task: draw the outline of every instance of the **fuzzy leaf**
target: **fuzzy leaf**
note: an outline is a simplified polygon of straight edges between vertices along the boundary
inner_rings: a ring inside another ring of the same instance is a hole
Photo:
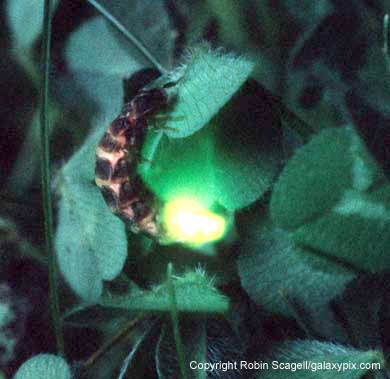
[[[328,257],[322,263],[322,269],[328,270],[336,266],[336,262],[349,264],[356,268],[375,272],[389,266],[385,254],[388,243],[390,212],[389,185],[386,183],[374,191],[370,189],[384,181],[383,174],[353,130],[348,127],[344,128],[324,130],[296,153],[286,166],[278,181],[272,196],[271,205],[272,218],[277,224],[292,230],[292,237],[295,243],[305,248],[301,251],[311,254],[306,254],[310,262],[313,253]]]
[[[174,55],[176,33],[171,23],[168,13],[166,5],[164,1],[146,0],[134,0],[130,2],[126,0],[118,0],[114,2],[110,0],[99,0],[99,3],[114,17],[134,36],[142,43],[158,62],[166,68],[171,68]],[[132,57],[146,66],[150,66],[150,62],[146,60],[144,56],[133,48],[132,44],[123,34],[112,28],[113,33],[124,50],[132,50]]]
[[[376,274],[368,274],[360,275],[354,280],[350,282],[343,293],[334,302],[333,307],[347,332],[350,337],[350,342],[355,347],[366,350],[374,347],[381,346],[385,355],[387,355],[389,350],[389,338],[388,327],[390,319],[389,308],[389,294],[390,274],[386,271]]]
[[[281,159],[280,150],[280,135],[277,122],[268,98],[259,85],[252,80],[244,84],[241,89],[215,119],[204,128],[186,138],[169,138],[151,131],[148,136],[142,155],[151,162],[144,163],[142,173],[147,184],[161,199],[170,200],[179,195],[194,196],[198,198],[207,206],[216,202],[230,210],[242,208],[256,201],[270,186],[277,173]],[[269,140],[273,142],[270,147]]]
[[[102,112],[108,121],[115,117],[119,112],[122,106],[123,100],[123,92],[122,79],[143,68],[141,63],[134,58],[130,51],[125,50],[118,41],[114,37],[109,29],[108,25],[102,17],[96,17],[81,25],[71,36],[66,47],[65,53],[68,64],[72,72],[80,87],[85,91],[88,98],[98,104],[98,110]],[[74,93],[68,95],[74,97]]]
[[[311,340],[304,340],[300,341],[290,341],[280,345],[278,351],[275,351],[272,357],[272,361],[266,362],[269,364],[268,369],[260,369],[256,377],[259,378],[270,378],[274,379],[293,378],[318,378],[327,379],[338,378],[355,379],[362,378],[365,374],[371,370],[360,368],[360,364],[380,363],[380,367],[384,367],[384,358],[381,352],[372,350],[366,351],[360,351],[356,349],[331,343]],[[310,365],[304,369],[303,365]],[[352,365],[357,365],[354,369]]]
[[[216,198],[219,203],[231,210],[239,209],[249,205],[258,199],[268,190],[277,174],[282,160],[281,152],[281,139],[278,118],[269,95],[255,80],[248,80],[230,102],[216,117],[215,148],[213,165],[214,169]]]
[[[238,270],[242,285],[253,301],[272,313],[278,313],[288,317],[302,317],[301,321],[309,332],[313,332],[333,338],[341,332],[335,321],[334,316],[328,304],[333,298],[342,293],[347,283],[354,278],[353,274],[341,268],[337,271],[326,272],[318,269],[312,265],[307,263],[302,249],[294,246],[287,232],[271,227],[269,223],[258,227],[259,221],[253,220],[253,225],[251,233],[243,243],[242,253],[238,260]]]
[[[227,298],[218,292],[209,279],[206,278],[203,272],[197,271],[186,273],[181,277],[175,277],[173,281],[177,302],[178,311],[196,313],[221,313],[226,312],[229,308],[229,302]],[[112,298],[106,296],[99,302],[103,306],[115,308],[122,308],[131,311],[144,311],[169,312],[171,307],[171,298],[166,283],[150,291],[136,291],[128,295]]]
[[[210,205],[214,200],[215,196],[214,185],[215,187],[214,169],[212,163],[214,153],[213,146],[213,136],[211,128],[205,128],[189,138],[181,139],[170,139],[166,136],[162,136],[155,150],[152,163],[146,162],[143,164],[145,181],[155,194],[165,201],[169,201],[176,197],[181,195],[198,197],[206,205]],[[151,155],[150,151],[154,141],[148,138],[148,143],[145,148],[143,156],[150,160]]]
[[[166,124],[167,127],[173,129],[165,132],[169,137],[176,138],[182,138],[191,135],[206,125],[210,120],[229,100],[248,78],[252,71],[254,64],[245,58],[223,53],[219,51],[211,50],[208,45],[201,45],[189,51],[185,59],[178,69],[169,74],[170,80],[174,82],[180,79],[177,85],[178,92],[177,95],[178,98],[173,111],[169,114],[171,119]]]
[[[233,211],[243,208],[251,204],[260,198],[270,187],[276,175],[277,169],[277,161],[271,156],[267,156],[260,151],[256,154],[249,150],[243,147],[235,146],[229,153],[228,146],[215,153],[214,170],[215,176],[214,185],[216,194],[215,199],[226,208]]]
[[[65,77],[66,84],[66,88],[64,92],[65,100],[69,105],[69,107],[73,107],[80,111],[85,119],[94,119],[98,116],[102,115],[105,119],[105,124],[101,127],[107,127],[112,120],[117,117],[123,106],[123,82],[121,77],[113,75],[99,74],[101,73],[86,70],[84,71],[77,71],[72,73],[72,77],[76,80],[71,82],[69,77]]]
[[[321,132],[307,144],[297,151],[285,167],[274,188],[271,201],[271,213],[273,221],[279,226],[289,229],[293,229],[321,215],[341,200],[346,189],[353,188],[360,191],[366,191],[383,175],[353,130],[346,128],[328,129]]]
[[[304,225],[297,229],[293,234],[294,241],[299,244],[314,249],[327,255],[335,257],[360,269],[376,272],[390,268],[390,263],[388,259],[388,247],[390,243],[390,185],[386,185],[381,188],[368,194],[363,194],[358,191],[346,191],[343,197],[327,214],[309,224]]]
[[[6,3],[6,8],[8,23],[11,30],[13,42],[15,48],[24,50],[32,47],[33,44],[41,33],[43,23],[44,7],[44,0],[8,0]],[[58,3],[58,0],[54,0],[52,3],[52,11],[54,11]]]
[[[95,17],[81,25],[71,36],[66,47],[66,52],[67,60],[72,70],[85,70],[102,73],[108,75],[125,75],[132,71],[132,67],[134,64],[134,59],[130,53],[119,44],[110,31],[107,22],[101,17]],[[142,68],[141,64],[138,64],[138,69]]]
[[[66,361],[61,357],[50,354],[39,354],[34,356],[23,363],[15,374],[14,379],[71,379],[72,377],[70,368]]]
[[[73,290],[87,302],[95,302],[101,294],[103,280],[112,280],[120,273],[127,255],[127,239],[124,224],[109,211],[98,188],[94,184],[95,150],[102,133],[99,129],[89,137],[80,151],[75,154],[67,164],[63,167],[60,178],[59,189],[61,196],[58,225],[56,239],[56,247],[60,269]]]

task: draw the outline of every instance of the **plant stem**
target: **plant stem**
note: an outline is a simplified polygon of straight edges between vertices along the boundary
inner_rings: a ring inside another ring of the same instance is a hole
[[[40,108],[41,150],[41,169],[43,206],[44,210],[45,230],[46,249],[49,265],[49,296],[51,312],[56,339],[58,353],[63,355],[64,351],[64,345],[59,308],[59,299],[57,285],[57,273],[56,258],[54,248],[54,242],[52,205],[50,187],[50,168],[49,145],[49,129],[48,110],[50,57],[51,39],[51,0],[45,0],[44,7],[43,34],[43,40],[41,58],[42,70],[43,74],[41,78],[40,95]]]
[[[123,362],[121,368],[120,373],[118,377],[118,379],[122,379],[124,378],[129,367],[140,346],[144,341],[147,336],[147,334],[151,331],[154,326],[154,323],[149,324],[146,328],[139,337],[138,337],[136,342],[134,343],[131,351]],[[154,322],[156,321],[155,319]]]
[[[124,25],[120,23],[118,19],[114,17],[111,13],[95,0],[86,0],[94,7],[115,27],[132,43],[151,64],[163,74],[165,74],[167,71],[153,56],[143,44],[140,40],[139,40],[132,34],[126,29]]]
[[[90,367],[113,346],[124,338],[128,336],[131,331],[139,324],[142,319],[140,316],[132,320],[127,324],[120,330],[107,342],[89,357],[83,364],[86,369]]]
[[[179,321],[176,296],[174,286],[172,280],[172,273],[173,269],[172,267],[172,263],[169,263],[167,269],[167,285],[169,293],[171,300],[171,318],[172,322],[174,339],[175,339],[176,348],[178,355],[178,360],[181,373],[183,379],[188,379],[186,367],[185,363],[185,359],[184,350],[180,334],[179,325]]]

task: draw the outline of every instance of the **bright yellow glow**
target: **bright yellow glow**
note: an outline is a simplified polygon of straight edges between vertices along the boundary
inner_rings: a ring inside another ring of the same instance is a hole
[[[196,199],[186,198],[179,198],[167,203],[164,210],[164,222],[166,226],[169,237],[173,240],[180,242],[186,242],[192,244],[200,244],[213,241],[222,237],[225,231],[226,226],[226,222],[224,218],[202,207]]]

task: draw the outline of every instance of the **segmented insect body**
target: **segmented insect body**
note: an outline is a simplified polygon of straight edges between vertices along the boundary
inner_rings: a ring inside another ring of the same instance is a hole
[[[163,89],[155,88],[147,90],[142,90],[127,104],[119,115],[111,124],[99,142],[96,152],[96,159],[95,182],[100,189],[106,203],[111,210],[126,222],[129,222],[134,232],[142,232],[154,238],[160,239],[163,234],[158,218],[158,209],[156,198],[146,187],[137,173],[137,164],[140,158],[140,153],[145,137],[148,126],[156,114],[167,106],[168,98],[166,93]]]

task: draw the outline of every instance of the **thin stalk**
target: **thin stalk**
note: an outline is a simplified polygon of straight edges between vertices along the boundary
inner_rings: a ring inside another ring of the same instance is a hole
[[[167,71],[153,56],[143,44],[143,43],[127,30],[123,24],[111,14],[111,13],[95,0],[86,0],[98,11],[116,28],[132,43],[151,64],[163,74],[165,74]]]
[[[120,330],[108,341],[88,358],[83,364],[85,368],[90,368],[100,358],[108,351],[117,343],[127,337],[132,330],[142,321],[142,317],[138,317],[133,319]]]
[[[167,285],[171,301],[171,317],[173,329],[173,333],[177,352],[178,356],[178,360],[181,373],[183,379],[188,379],[185,361],[184,349],[180,334],[179,325],[179,319],[177,307],[177,301],[174,286],[172,280],[172,273],[173,269],[172,267],[172,263],[169,263],[167,269]]]
[[[135,342],[131,351],[123,362],[122,365],[119,375],[117,379],[123,379],[125,376],[129,367],[133,360],[140,346],[144,341],[148,334],[152,329],[154,327],[156,319],[155,321],[146,327],[146,328],[138,338],[136,342]]]
[[[43,34],[43,40],[41,58],[42,70],[43,74],[41,79],[40,94],[40,119],[41,141],[41,165],[42,193],[44,213],[46,249],[49,265],[49,296],[51,312],[57,344],[58,353],[64,355],[64,344],[62,330],[62,323],[60,318],[59,303],[59,299],[57,285],[57,273],[56,258],[54,248],[54,242],[52,204],[50,188],[50,168],[49,145],[49,122],[48,118],[49,94],[49,80],[50,60],[51,38],[51,0],[45,0],[44,7]]]

